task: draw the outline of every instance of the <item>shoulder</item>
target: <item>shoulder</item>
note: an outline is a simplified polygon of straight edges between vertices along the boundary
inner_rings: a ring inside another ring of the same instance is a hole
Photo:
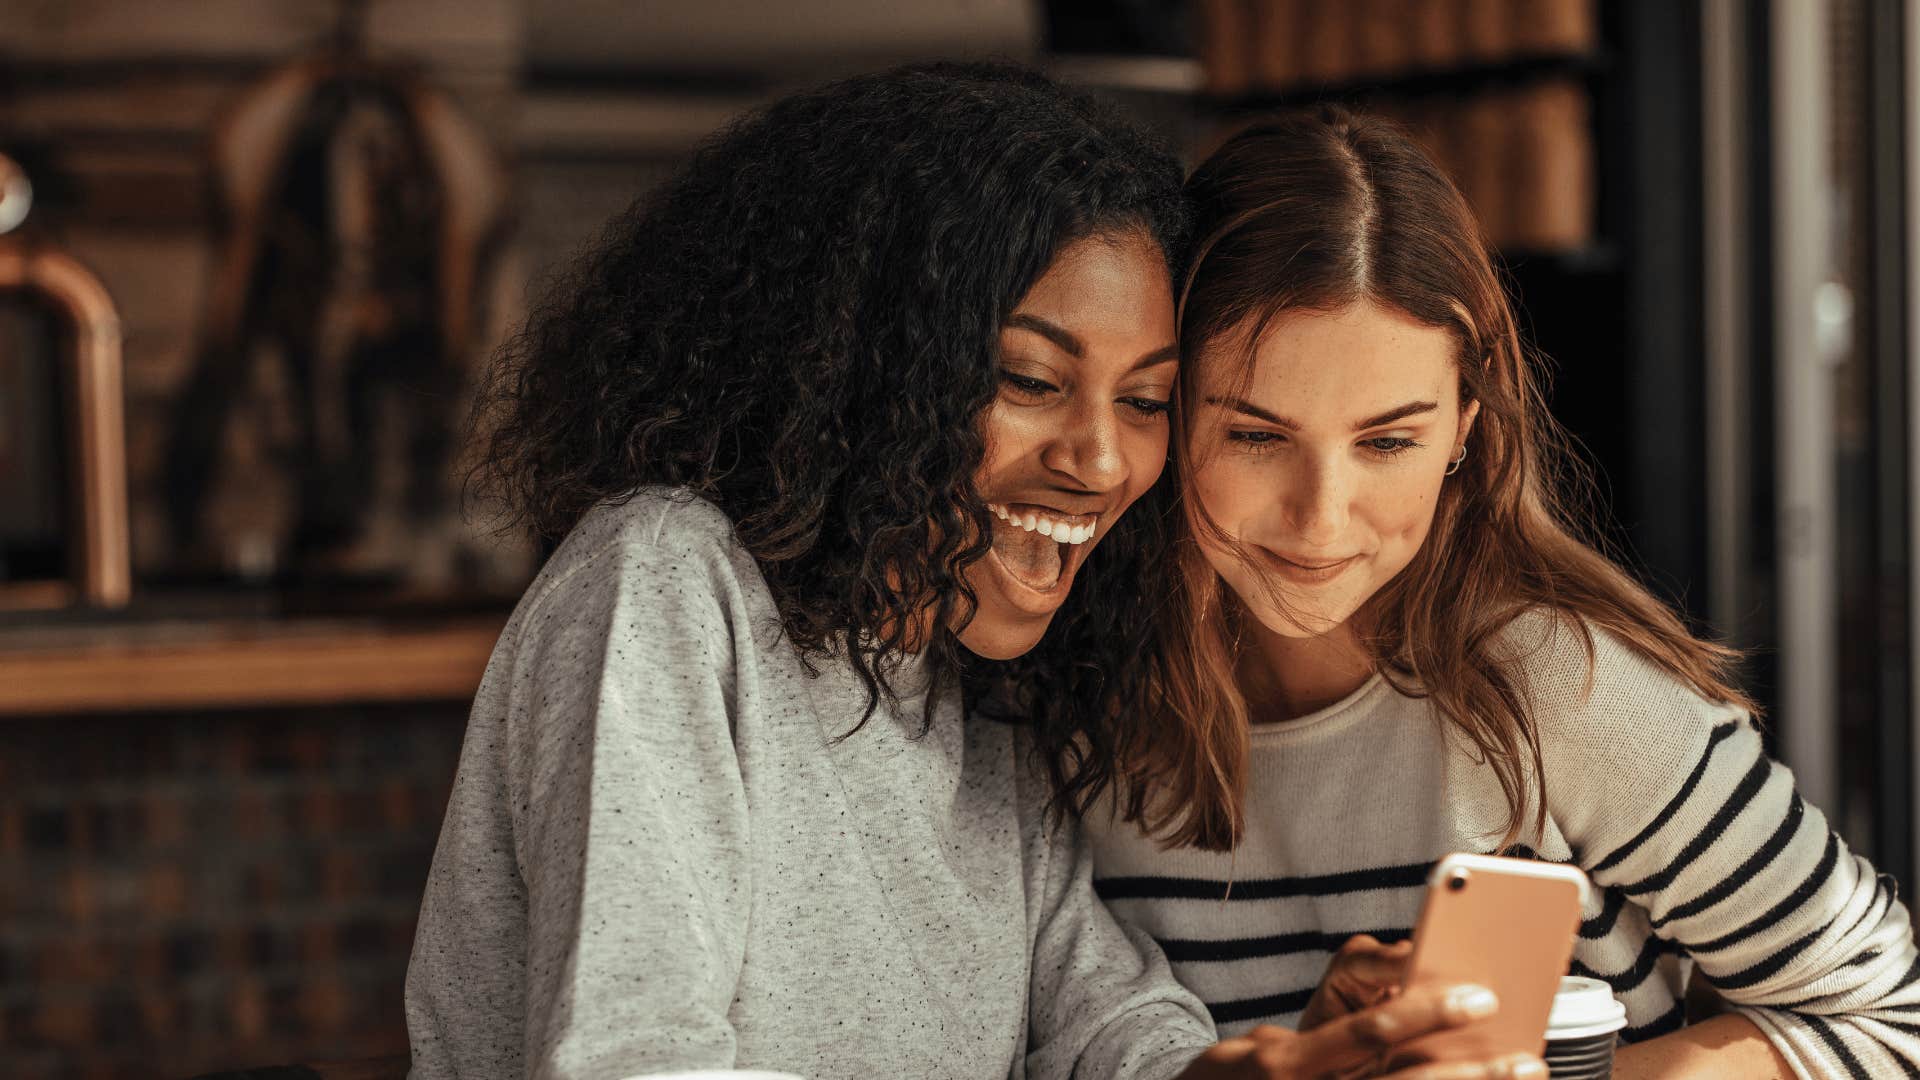
[[[586,572],[593,579],[665,574],[722,581],[743,577],[758,578],[756,564],[736,540],[732,521],[714,504],[681,488],[645,487],[621,501],[601,503],[583,516],[554,552],[527,593],[530,599],[543,597]]]
[[[1708,748],[1752,723],[1743,707],[1707,699],[1689,683],[1613,633],[1568,614],[1533,610],[1515,619],[1502,636],[1501,646],[1522,678],[1522,691],[1538,734],[1547,771],[1575,784],[1594,782],[1635,787],[1634,778],[1659,777],[1691,766]]]
[[[620,502],[600,504],[582,518],[554,552],[524,595],[509,629],[516,640],[543,639],[555,632],[612,634],[618,630],[720,641],[734,636],[729,629],[777,618],[772,599],[755,561],[736,540],[731,520],[717,506],[682,489],[649,487]]]
[[[698,562],[727,557],[739,550],[732,521],[718,506],[683,488],[643,487],[619,502],[603,502],[584,515],[555,552],[549,565],[562,572],[609,549],[645,549]]]
[[[1516,617],[1501,633],[1496,647],[1500,655],[1520,677],[1522,689],[1541,718],[1611,714],[1695,712],[1723,714],[1732,707],[1705,699],[1690,683],[1658,662],[1653,656],[1611,632],[1573,614],[1534,608]]]

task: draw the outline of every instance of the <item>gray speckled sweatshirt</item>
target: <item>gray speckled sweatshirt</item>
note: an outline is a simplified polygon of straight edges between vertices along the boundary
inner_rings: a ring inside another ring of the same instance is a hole
[[[423,904],[405,992],[415,1077],[615,1078],[686,1070],[776,1069],[810,1078],[1159,1078],[1175,1075],[1214,1038],[1205,1009],[1175,982],[1151,941],[1122,930],[1091,892],[1089,855],[1075,827],[1045,828],[1043,785],[1023,765],[1025,749],[1014,728],[960,717],[956,701],[941,701],[932,729],[919,739],[920,701],[878,712],[854,737],[835,743],[858,719],[865,695],[848,667],[831,663],[811,680],[784,639],[764,580],[714,506],[651,490],[623,505],[598,508],[572,532],[522,600],[496,647],[477,697]]]

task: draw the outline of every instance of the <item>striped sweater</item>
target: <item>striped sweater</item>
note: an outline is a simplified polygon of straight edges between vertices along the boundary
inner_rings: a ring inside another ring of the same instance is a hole
[[[1920,971],[1908,915],[1892,884],[1832,833],[1821,811],[1800,799],[1788,770],[1767,757],[1753,721],[1740,709],[1710,703],[1597,630],[1592,675],[1579,635],[1541,615],[1517,621],[1507,636],[1525,677],[1542,741],[1548,822],[1524,855],[1581,865],[1595,884],[1575,948],[1574,972],[1607,980],[1628,1009],[1627,1041],[1648,1039],[1683,1026],[1682,991],[1693,968],[1771,1039],[1802,1077],[1920,1076]],[[1496,848],[1509,812],[1492,771],[1426,701],[1402,696],[1377,676],[1344,700],[1310,715],[1254,728],[1245,839],[1234,853],[1163,849],[1100,806],[1086,816],[1096,850],[1095,885],[1117,916],[1157,938],[1178,976],[1206,1002],[1225,1038],[1262,1023],[1295,1024],[1336,948],[1354,933],[1390,942],[1410,936],[1429,868],[1442,854]]]

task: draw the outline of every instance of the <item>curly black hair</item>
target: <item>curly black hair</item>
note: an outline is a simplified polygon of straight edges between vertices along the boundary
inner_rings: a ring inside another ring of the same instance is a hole
[[[943,627],[975,610],[961,570],[987,552],[991,520],[973,483],[985,450],[978,420],[997,392],[997,337],[1005,319],[1066,243],[1089,236],[1143,230],[1170,259],[1183,243],[1182,165],[1162,144],[1099,102],[1016,65],[937,63],[852,78],[782,100],[735,122],[702,145],[682,172],[611,222],[598,242],[557,283],[497,361],[477,402],[482,440],[473,481],[542,542],[557,541],[595,504],[629,498],[643,485],[678,486],[719,506],[763,572],[789,637],[807,660],[838,654],[850,660],[869,691],[869,717],[930,604]],[[931,644],[935,675],[967,679],[969,657],[943,632]],[[1148,559],[1147,546],[1110,534],[1102,558]],[[1109,645],[1082,661],[1121,661]]]

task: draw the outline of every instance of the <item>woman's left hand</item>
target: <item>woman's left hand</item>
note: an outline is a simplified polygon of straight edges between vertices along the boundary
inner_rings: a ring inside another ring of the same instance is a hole
[[[1381,1003],[1391,997],[1400,986],[1412,948],[1411,940],[1383,946],[1376,938],[1364,934],[1352,937],[1338,950],[1301,1017],[1299,1029],[1304,1032],[1341,1017]]]

